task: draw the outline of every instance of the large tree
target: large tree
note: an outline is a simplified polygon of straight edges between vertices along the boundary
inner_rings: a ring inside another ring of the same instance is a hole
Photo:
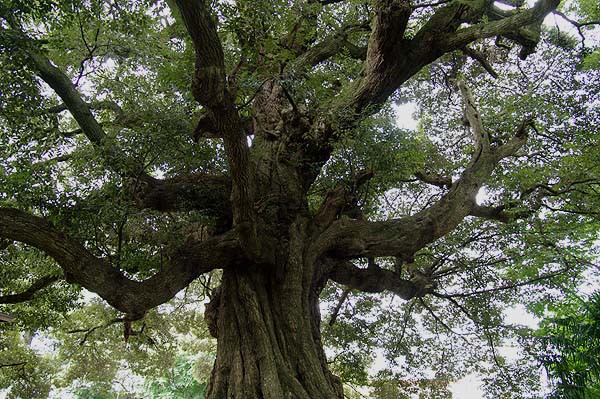
[[[598,185],[596,136],[582,132],[598,119],[590,106],[596,98],[575,76],[574,43],[555,31],[544,33],[548,37],[538,82],[523,82],[543,32],[543,19],[559,7],[560,0],[540,0],[528,6],[519,1],[459,0],[428,2],[402,0],[354,1],[166,1],[43,1],[33,2],[3,1],[0,10],[2,154],[0,228],[6,259],[35,251],[30,262],[39,265],[32,283],[18,292],[2,292],[1,303],[20,303],[59,281],[80,286],[98,295],[120,312],[126,339],[134,332],[130,325],[204,275],[221,269],[219,284],[206,307],[205,319],[219,346],[207,391],[207,398],[343,398],[342,382],[330,371],[322,343],[319,297],[329,280],[347,287],[343,299],[349,292],[391,293],[436,315],[428,299],[445,300],[480,326],[492,343],[491,320],[470,310],[471,298],[577,274],[575,245],[591,235],[584,217],[595,213],[592,197]],[[429,113],[417,133],[394,128],[389,100],[401,101],[412,95]],[[391,192],[400,199],[383,211],[375,205]],[[502,91],[502,83],[491,83],[480,71],[519,86]],[[553,68],[562,51],[565,57],[562,77]],[[475,198],[484,186],[488,194],[484,204]],[[592,23],[572,21],[583,32]]]

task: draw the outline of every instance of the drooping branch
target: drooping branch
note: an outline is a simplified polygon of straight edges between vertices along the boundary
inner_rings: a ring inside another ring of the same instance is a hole
[[[167,301],[196,278],[202,274],[216,268],[225,267],[237,260],[238,246],[237,238],[231,232],[202,241],[190,239],[171,255],[169,266],[146,280],[140,282],[129,279],[119,270],[105,260],[95,257],[78,242],[56,228],[42,218],[12,208],[0,208],[0,238],[19,241],[37,248],[44,252],[55,260],[63,270],[65,279],[71,283],[76,283],[99,295],[115,308],[130,315],[140,315],[149,309]]]
[[[60,279],[62,277],[53,275],[49,275],[41,278],[36,281],[26,290],[20,293],[16,294],[12,294],[0,296],[0,304],[14,304],[28,301],[32,299],[38,292],[48,287]]]
[[[337,261],[334,265],[328,275],[329,278],[338,283],[363,292],[376,293],[385,291],[389,291],[394,293],[406,300],[424,295],[431,290],[432,287],[423,287],[410,280],[401,279],[398,274],[392,271],[376,267],[364,268],[360,268],[348,261]]]

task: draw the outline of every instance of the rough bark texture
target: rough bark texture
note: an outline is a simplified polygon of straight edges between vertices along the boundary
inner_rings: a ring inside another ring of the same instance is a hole
[[[275,271],[263,265],[244,264],[225,270],[218,294],[210,308],[215,314],[209,317],[215,324],[211,329],[219,343],[217,358],[207,393],[209,398],[342,398],[341,384],[328,370],[320,339],[320,317],[318,305],[318,297],[322,282],[317,264],[306,256],[308,220],[300,216],[290,227],[289,242],[289,256],[281,271]]]

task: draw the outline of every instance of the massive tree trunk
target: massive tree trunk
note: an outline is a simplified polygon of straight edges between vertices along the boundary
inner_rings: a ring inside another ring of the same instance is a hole
[[[320,339],[318,297],[322,284],[321,268],[307,254],[307,220],[299,217],[290,228],[288,259],[276,270],[266,265],[243,263],[225,270],[218,293],[207,309],[206,316],[211,332],[218,339],[218,352],[207,393],[209,399],[228,398],[273,398],[331,399],[343,397],[341,383],[329,372]]]

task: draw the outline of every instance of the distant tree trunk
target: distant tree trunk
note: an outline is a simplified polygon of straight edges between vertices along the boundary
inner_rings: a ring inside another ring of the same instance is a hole
[[[318,299],[321,284],[315,263],[305,257],[306,222],[293,224],[289,245],[289,256],[283,270],[276,271],[265,265],[242,264],[224,271],[222,283],[217,296],[208,307],[206,316],[212,333],[218,340],[217,356],[207,391],[207,399],[231,398],[249,399],[256,398],[274,399],[287,398],[315,399],[320,398],[341,399],[343,394],[340,380],[329,372],[321,342],[319,326],[320,322]]]

